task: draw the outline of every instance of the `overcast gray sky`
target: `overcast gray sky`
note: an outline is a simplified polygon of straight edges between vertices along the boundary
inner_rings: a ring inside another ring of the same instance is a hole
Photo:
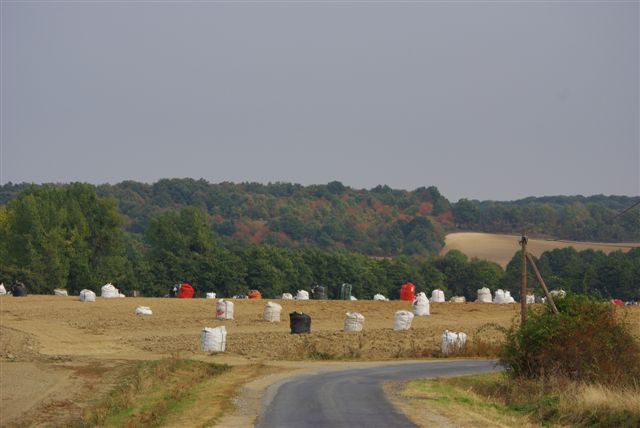
[[[357,188],[381,184],[407,189],[435,184],[447,198],[510,199],[554,194],[640,194],[640,43],[638,2],[361,2],[301,3],[280,2],[244,3],[198,2],[2,2],[2,9],[2,149],[0,182],[117,182],[128,179],[150,182],[166,177],[194,177],[214,181],[287,181],[308,184],[337,180]]]

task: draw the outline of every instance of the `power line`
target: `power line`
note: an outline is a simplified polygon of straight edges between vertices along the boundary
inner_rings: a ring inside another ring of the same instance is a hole
[[[616,219],[616,218],[620,216],[637,206],[640,205],[640,200],[638,200],[638,201],[629,207],[620,212],[613,217],[612,217],[610,221],[612,221]]]

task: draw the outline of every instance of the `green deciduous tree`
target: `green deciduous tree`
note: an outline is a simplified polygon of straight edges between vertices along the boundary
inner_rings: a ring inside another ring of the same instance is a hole
[[[31,187],[26,189],[3,209],[0,250],[4,256],[0,265],[1,273],[9,280],[25,280],[33,292],[50,292],[56,287],[66,288],[75,293],[84,288],[95,288],[102,283],[124,279],[126,260],[124,256],[122,222],[114,200],[98,196],[92,186],[77,183],[64,187],[51,186]]]

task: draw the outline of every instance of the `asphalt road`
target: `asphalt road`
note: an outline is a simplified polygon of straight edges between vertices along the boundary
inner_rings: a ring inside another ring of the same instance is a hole
[[[436,361],[375,366],[367,368],[345,370],[298,377],[277,386],[271,401],[258,419],[257,428],[301,428],[305,427],[322,428],[363,427],[416,427],[404,414],[398,412],[387,399],[382,389],[382,383],[388,381],[458,375],[490,371],[496,370],[494,361],[470,360],[468,361]]]

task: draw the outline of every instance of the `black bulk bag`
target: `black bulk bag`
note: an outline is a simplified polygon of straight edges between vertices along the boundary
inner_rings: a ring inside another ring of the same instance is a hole
[[[302,313],[297,312],[293,312],[289,314],[290,318],[290,324],[291,334],[310,333],[311,319],[309,315]]]
[[[313,287],[312,291],[312,295],[313,299],[318,300],[325,300],[327,299],[327,295],[326,288],[323,286],[316,285],[318,286]]]
[[[172,289],[170,289],[169,294],[168,296],[171,298],[175,298],[177,297],[178,289],[179,285],[174,285]]]
[[[12,295],[18,297],[26,296],[28,294],[26,286],[22,283],[21,282],[17,282],[13,285],[12,290]]]

